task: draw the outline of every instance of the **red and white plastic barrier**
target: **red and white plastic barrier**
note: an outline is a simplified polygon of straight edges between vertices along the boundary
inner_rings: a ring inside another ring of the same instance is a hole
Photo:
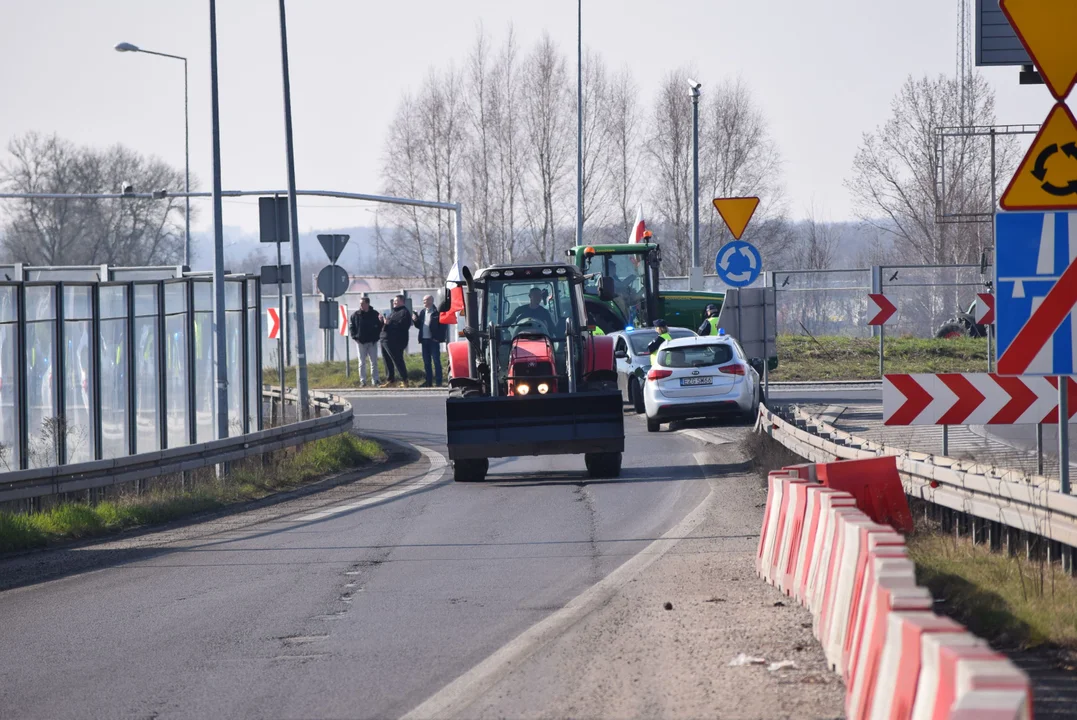
[[[809,609],[813,616],[813,627],[831,667],[843,676],[847,687],[846,710],[849,719],[926,720],[949,718],[1032,719],[1032,695],[1027,675],[951,619],[934,615],[931,593],[916,585],[914,564],[907,558],[904,539],[888,522],[908,530],[911,520],[899,479],[885,461],[846,461],[816,466],[797,466],[770,474],[768,499],[756,560],[758,574]],[[814,482],[817,477],[833,487]]]

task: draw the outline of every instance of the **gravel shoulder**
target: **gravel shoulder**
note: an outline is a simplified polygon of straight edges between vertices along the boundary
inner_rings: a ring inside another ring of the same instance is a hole
[[[837,718],[843,715],[844,686],[836,675],[827,670],[821,647],[811,634],[810,615],[756,576],[754,559],[766,496],[757,477],[738,474],[711,478],[713,490],[699,525],[604,604],[514,667],[481,696],[454,716],[472,718],[642,717],[685,718]],[[767,665],[729,665],[741,653],[771,662],[794,661],[794,668],[770,671]],[[734,445],[709,448],[707,463],[728,462]]]

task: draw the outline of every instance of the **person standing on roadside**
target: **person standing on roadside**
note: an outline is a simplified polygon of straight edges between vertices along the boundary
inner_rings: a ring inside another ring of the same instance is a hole
[[[435,308],[433,295],[426,295],[423,299],[423,308],[420,312],[413,314],[413,321],[415,326],[419,331],[419,336],[425,372],[425,381],[421,387],[433,387],[435,378],[437,387],[441,387],[443,382],[440,349],[441,343],[445,342],[445,328],[440,322],[438,310]]]
[[[388,387],[398,380],[395,375],[399,374],[400,387],[408,387],[407,373],[404,357],[404,352],[408,344],[409,334],[412,323],[412,317],[405,304],[405,295],[398,295],[394,297],[392,309],[386,319],[380,334],[380,341],[382,352],[387,368],[387,380],[381,387]]]
[[[368,375],[372,386],[376,386],[380,383],[378,361],[378,344],[384,320],[381,314],[371,307],[369,298],[363,297],[360,302],[360,307],[351,317],[349,321],[349,332],[358,349],[360,387],[366,387]]]

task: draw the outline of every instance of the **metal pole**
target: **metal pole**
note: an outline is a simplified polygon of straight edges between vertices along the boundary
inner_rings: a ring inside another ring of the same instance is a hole
[[[299,418],[305,420],[308,416],[308,383],[305,327],[302,294],[302,276],[297,209],[293,136],[287,39],[285,0],[279,0],[282,64],[283,94],[284,104],[289,206],[293,276],[293,294],[295,298],[296,330],[297,388],[298,394]]]
[[[1068,404],[1069,378],[1064,376],[1059,378],[1059,401],[1058,405],[1059,415],[1058,429],[1059,443],[1060,490],[1063,494],[1070,495],[1069,459],[1069,413]]]
[[[278,331],[277,343],[278,353],[278,366],[280,390],[280,410],[281,424],[284,424],[285,382],[286,376],[285,353],[285,326],[287,322],[287,315],[284,303],[283,283],[279,273],[282,262],[281,241],[281,228],[277,227],[278,213],[274,212],[274,229],[276,241],[278,274],[277,293],[278,302],[277,307],[281,325]],[[274,195],[274,209],[279,198],[279,195]]]
[[[30,412],[29,401],[27,364],[29,355],[27,345],[27,334],[26,289],[20,274],[15,275],[19,283],[16,287],[16,339],[15,346],[18,359],[15,364],[16,382],[16,419],[18,431],[18,464],[16,469],[29,469],[29,416]]]
[[[346,378],[350,378],[350,337],[346,336],[345,343],[345,372]]]
[[[692,257],[692,266],[690,274],[690,290],[695,291],[703,290],[700,284],[701,276],[699,226],[699,151],[698,127],[699,111],[698,113],[700,91],[698,86],[693,85],[691,94],[693,109],[693,141],[692,145],[693,163],[693,217],[692,230],[693,234]]]
[[[1043,427],[1042,423],[1036,425],[1036,440],[1037,462],[1037,474],[1042,477],[1044,474],[1044,448]]]
[[[582,0],[578,0],[578,10],[577,37],[578,41],[577,56],[577,180],[576,231],[576,246],[583,245],[583,144],[582,140],[583,124],[582,53]]]
[[[185,191],[187,195],[185,199],[186,203],[185,218],[185,237],[184,266],[190,267],[191,258],[190,203],[190,161],[188,83],[187,61],[184,57],[184,95],[185,117]]]
[[[994,243],[995,239],[996,218],[998,205],[996,182],[997,159],[996,154],[996,130],[991,127],[990,136],[991,193],[992,202],[991,215],[991,221],[992,227],[991,242]],[[988,365],[988,372],[993,372],[994,364],[993,333],[994,325],[987,325]],[[992,284],[992,292],[995,291]]]
[[[949,442],[948,425],[942,425],[942,457],[949,457]]]
[[[884,325],[878,325],[879,335],[879,364],[880,378],[885,377],[884,354],[884,349],[885,327]]]
[[[214,238],[214,270],[213,274],[214,296],[214,315],[215,379],[217,391],[216,426],[216,438],[221,439],[228,437],[228,390],[224,272],[222,187],[221,174],[219,105],[215,0],[209,0],[210,41],[213,188]]]

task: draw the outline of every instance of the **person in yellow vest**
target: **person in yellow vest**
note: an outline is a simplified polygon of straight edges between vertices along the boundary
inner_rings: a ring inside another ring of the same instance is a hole
[[[606,334],[598,324],[594,315],[589,310],[587,314],[588,321],[588,325],[591,329],[592,335],[597,336],[601,336]]]
[[[716,304],[709,304],[706,308],[706,316],[704,321],[697,331],[697,334],[701,336],[718,335],[719,331],[718,324],[720,311]]]
[[[672,336],[668,333],[668,327],[666,323],[663,319],[658,319],[654,321],[654,327],[658,333],[657,337],[649,343],[647,348],[650,353],[650,361],[652,366],[656,364],[658,351],[665,342],[672,340]]]

